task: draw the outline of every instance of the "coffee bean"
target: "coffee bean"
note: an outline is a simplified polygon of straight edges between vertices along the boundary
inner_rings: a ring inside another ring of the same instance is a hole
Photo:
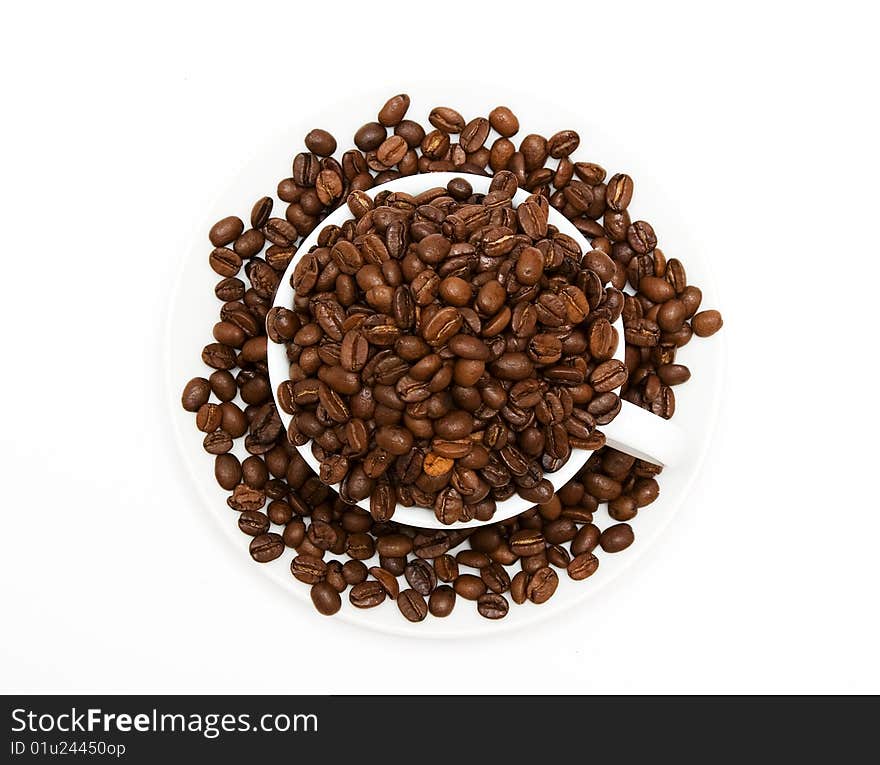
[[[196,412],[207,403],[211,392],[211,388],[208,381],[204,378],[200,377],[192,378],[185,386],[181,398],[182,405],[185,410],[191,412]]]
[[[244,229],[244,225],[240,218],[234,216],[230,216],[220,220],[211,227],[209,234],[209,238],[212,244],[216,247],[222,247],[231,243],[241,235]]]
[[[522,141],[520,148],[525,164],[525,170],[530,171],[534,170],[542,166],[548,157],[548,148],[546,139],[539,135],[533,134],[529,134]]]
[[[532,574],[526,588],[526,594],[528,599],[537,604],[543,603],[550,599],[555,592],[558,585],[558,576],[554,570],[546,566],[539,569]]]
[[[588,523],[579,529],[572,541],[571,546],[571,552],[576,556],[588,552],[592,552],[599,543],[600,531],[593,523]]]
[[[611,359],[598,365],[590,375],[590,382],[594,390],[598,393],[603,393],[611,391],[619,387],[625,383],[627,379],[627,371],[624,363],[616,359]]]
[[[241,531],[250,536],[258,536],[264,534],[268,531],[270,524],[268,516],[261,512],[254,510],[248,510],[241,513],[238,520],[238,524]]]
[[[368,574],[368,570],[366,566],[362,561],[356,560],[348,560],[342,567],[342,573],[344,580],[347,585],[353,585],[358,584],[366,580]]]
[[[397,600],[398,608],[406,619],[412,622],[418,622],[424,620],[428,612],[428,606],[422,595],[412,589],[407,589],[399,593]]]
[[[456,596],[455,592],[452,587],[446,585],[442,585],[431,592],[428,603],[428,608],[431,614],[436,617],[446,617],[452,612],[455,604]]]
[[[634,540],[634,534],[631,526],[625,523],[620,523],[606,528],[601,534],[599,542],[604,551],[610,553],[620,552],[630,546]]]
[[[433,563],[435,572],[438,579],[443,582],[452,582],[459,574],[458,563],[454,557],[447,554],[436,557]]]
[[[312,129],[305,137],[305,145],[309,151],[319,156],[330,156],[335,153],[337,147],[337,143],[335,139],[330,133],[325,130],[319,129]]]
[[[489,589],[494,593],[502,593],[506,591],[510,588],[510,578],[503,566],[496,562],[494,562],[480,569],[480,577]]]
[[[503,618],[507,615],[509,608],[508,601],[502,595],[493,593],[488,593],[478,597],[478,612],[485,618],[494,620]]]
[[[365,124],[355,133],[354,140],[356,146],[362,151],[366,152],[376,150],[386,138],[386,128],[381,124],[377,122],[370,122]]]
[[[483,146],[488,136],[490,128],[490,123],[486,118],[478,117],[472,120],[461,130],[460,143],[465,152],[470,153],[475,152]]]
[[[255,537],[251,542],[249,548],[251,556],[255,561],[262,563],[268,562],[277,558],[284,552],[284,544],[281,536],[275,533],[266,533]]]
[[[539,530],[527,529],[523,529],[513,533],[510,538],[510,549],[517,555],[523,557],[536,554],[544,550],[544,538],[542,534]]]
[[[391,599],[396,599],[399,594],[399,585],[395,575],[383,568],[374,566],[368,570],[380,584]]]
[[[421,594],[425,596],[429,595],[436,585],[436,576],[433,567],[425,561],[417,559],[409,563],[405,568],[404,575],[407,581],[412,588]]]
[[[398,135],[392,135],[385,140],[378,148],[376,154],[378,160],[387,167],[393,166],[399,163],[403,158],[409,148],[405,139]]]
[[[455,580],[453,584],[453,588],[457,595],[468,600],[478,600],[486,591],[486,585],[483,580],[476,576],[471,574],[461,574]]]
[[[683,383],[690,379],[691,374],[689,368],[680,364],[665,364],[657,367],[657,374],[662,382],[667,385],[678,385]]]
[[[644,254],[653,250],[657,244],[657,239],[653,229],[650,224],[644,221],[637,221],[628,227],[626,234],[627,241],[632,249],[639,254]]]
[[[229,278],[233,277],[240,271],[242,264],[242,259],[240,255],[233,250],[223,247],[218,247],[211,251],[209,258],[209,265],[219,275]]]
[[[287,547],[297,548],[302,544],[305,537],[305,525],[300,519],[294,519],[285,526],[282,537]]]
[[[221,453],[216,456],[215,461],[215,477],[219,485],[226,490],[231,490],[238,485],[241,479],[241,467],[238,458],[234,455],[226,453]]]
[[[250,218],[251,224],[254,229],[259,229],[265,226],[271,214],[273,206],[273,201],[271,197],[265,196],[257,200],[252,209]]]
[[[696,314],[692,320],[691,325],[695,334],[699,337],[708,337],[716,333],[723,325],[723,321],[720,313],[716,310],[707,310]]]
[[[508,138],[516,134],[519,129],[519,123],[517,118],[509,108],[504,106],[497,106],[489,113],[489,121],[492,128],[502,136]]]
[[[599,563],[598,557],[589,552],[585,552],[574,557],[568,565],[567,570],[568,575],[574,580],[582,580],[587,578],[593,574],[597,570]]]
[[[372,493],[369,494],[370,498],[370,513],[373,519],[378,522],[383,522],[388,520],[393,516],[396,505],[395,489],[386,481],[378,483]]]
[[[564,130],[554,134],[547,142],[547,149],[551,157],[558,159],[567,157],[575,151],[579,145],[580,139],[578,133],[572,130]]]
[[[341,607],[341,600],[340,595],[331,585],[326,582],[319,582],[311,586],[310,596],[315,607],[321,615],[332,615],[339,611]]]
[[[458,111],[448,107],[435,107],[429,114],[429,121],[435,128],[446,133],[457,133],[461,132],[465,125],[465,120]]]
[[[349,600],[355,607],[363,609],[370,608],[380,605],[385,599],[387,594],[385,589],[381,582],[377,581],[368,580],[354,586],[349,593]]]
[[[385,127],[392,127],[399,124],[403,119],[410,105],[410,97],[405,94],[399,94],[389,99],[380,110],[378,114],[378,122]]]
[[[226,432],[221,430],[206,434],[203,443],[203,447],[209,454],[218,455],[224,454],[228,452],[232,449],[233,443],[232,437]]]

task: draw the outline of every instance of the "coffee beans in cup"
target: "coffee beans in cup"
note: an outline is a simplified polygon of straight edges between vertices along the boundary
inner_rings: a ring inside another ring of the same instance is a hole
[[[623,308],[623,294],[589,264],[576,241],[548,224],[547,198],[537,194],[514,206],[515,177],[504,170],[496,175],[487,195],[475,194],[464,177],[417,195],[383,192],[374,199],[356,190],[347,199],[354,218],[342,225],[322,228],[317,247],[300,258],[290,280],[295,290],[293,306],[271,308],[266,324],[286,346],[291,378],[278,400],[292,418],[287,437],[297,446],[310,442],[324,483],[339,484],[342,498],[352,503],[370,496],[374,521],[389,521],[398,502],[430,508],[443,524],[492,517],[497,501],[516,493],[532,503],[548,502],[554,490],[544,473],[564,466],[574,448],[597,449],[605,442],[588,405],[596,393],[608,395],[608,422],[619,407],[616,390],[628,379],[625,365],[612,357],[618,340],[612,326]]]

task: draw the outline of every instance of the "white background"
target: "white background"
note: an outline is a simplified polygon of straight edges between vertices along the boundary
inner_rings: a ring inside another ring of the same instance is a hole
[[[861,3],[535,3],[418,3],[5,4],[0,25],[2,239],[2,421],[0,690],[29,692],[739,692],[880,691],[878,588],[880,513],[877,444],[878,135],[876,25]],[[628,573],[575,611],[525,631],[475,641],[416,641],[378,635],[316,615],[232,560],[225,540],[204,518],[172,447],[162,389],[162,332],[169,292],[202,211],[261,143],[302,110],[314,113],[372,80],[392,95],[415,79],[443,80],[443,71],[456,78],[519,78],[523,91],[545,90],[548,100],[576,98],[590,118],[638,153],[691,218],[694,238],[709,247],[726,325],[728,378],[719,426],[701,476],[674,523]]]

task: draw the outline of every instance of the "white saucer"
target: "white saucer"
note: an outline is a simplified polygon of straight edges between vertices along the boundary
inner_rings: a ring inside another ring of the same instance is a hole
[[[182,410],[179,397],[187,379],[211,372],[200,361],[200,350],[210,341],[220,305],[212,290],[219,278],[208,266],[208,230],[215,221],[231,213],[247,220],[253,202],[262,195],[273,196],[279,179],[289,176],[293,156],[304,149],[302,138],[313,127],[323,127],[336,135],[341,152],[353,145],[350,138],[360,125],[375,118],[376,111],[392,93],[352,93],[344,102],[322,114],[291,119],[290,128],[252,156],[237,178],[221,193],[212,209],[201,210],[193,224],[197,232],[190,252],[181,253],[181,274],[171,298],[166,337],[166,375],[169,413],[181,457],[201,498],[207,523],[218,523],[232,542],[231,565],[256,566],[285,589],[307,609],[312,609],[308,586],[296,581],[289,572],[292,550],[269,564],[254,563],[248,552],[249,537],[238,531],[237,514],[226,505],[227,494],[213,479],[213,457],[202,450],[202,434],[195,428],[194,415]],[[494,634],[525,625],[563,611],[613,580],[655,542],[684,500],[705,455],[716,420],[722,386],[725,345],[724,331],[709,339],[694,338],[676,357],[693,370],[692,380],[676,388],[676,422],[688,435],[688,450],[679,466],[666,468],[659,478],[661,496],[631,521],[637,537],[633,546],[620,554],[599,553],[600,569],[586,581],[574,582],[560,570],[558,592],[545,605],[512,604],[508,616],[496,622],[479,617],[474,603],[458,598],[453,614],[443,620],[429,616],[420,624],[407,623],[392,601],[367,611],[353,608],[343,593],[343,608],[333,618],[391,633],[415,637],[461,637]],[[659,244],[668,258],[678,257],[686,266],[688,281],[703,289],[703,308],[717,308],[710,270],[699,243],[688,240],[686,216],[678,202],[664,197],[653,182],[642,188],[638,179],[652,172],[650,159],[634,160],[636,147],[618,147],[610,135],[559,105],[543,103],[533,95],[506,92],[499,86],[493,98],[483,98],[473,91],[448,92],[434,83],[410,90],[413,101],[407,116],[425,124],[431,106],[452,105],[468,119],[503,103],[511,107],[521,120],[521,131],[514,140],[534,131],[548,136],[560,129],[577,129],[583,140],[573,159],[599,162],[609,173],[628,172],[635,179],[635,194],[630,210],[633,218],[651,221],[658,233]],[[594,520],[602,528],[610,522],[603,506]]]

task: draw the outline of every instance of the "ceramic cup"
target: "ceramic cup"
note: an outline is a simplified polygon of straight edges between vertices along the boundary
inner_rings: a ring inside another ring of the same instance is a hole
[[[685,446],[684,434],[677,425],[623,400],[621,410],[612,422],[599,428],[605,434],[607,446],[660,465],[674,464],[683,454]],[[421,528],[470,528],[507,519],[531,508],[533,504],[515,494],[508,499],[498,503],[495,515],[488,521],[475,520],[446,525],[437,520],[430,508],[397,506],[393,518],[397,522]],[[465,173],[438,172],[403,177],[365,191],[371,198],[381,191],[401,192],[416,195],[434,187],[442,187],[455,178],[466,178],[476,193],[488,193],[491,178]],[[353,215],[344,203],[326,218],[302,243],[282,278],[272,305],[289,308],[293,305],[294,293],[290,278],[300,258],[316,246],[318,234],[323,227],[332,224],[340,226]],[[292,418],[278,405],[277,392],[280,385],[288,379],[289,364],[284,345],[268,342],[268,362],[270,381],[278,412],[286,429]],[[562,468],[545,476],[557,490],[574,477],[593,452],[581,449],[573,449],[570,458]],[[576,240],[585,253],[592,248],[573,224],[552,206],[549,211],[549,222],[561,232]],[[311,450],[311,441],[296,448],[317,475],[320,465]],[[615,358],[624,361],[625,346],[622,319],[614,324],[619,340]],[[530,194],[520,188],[514,196],[515,205],[522,204]],[[369,511],[369,498],[356,503]]]

